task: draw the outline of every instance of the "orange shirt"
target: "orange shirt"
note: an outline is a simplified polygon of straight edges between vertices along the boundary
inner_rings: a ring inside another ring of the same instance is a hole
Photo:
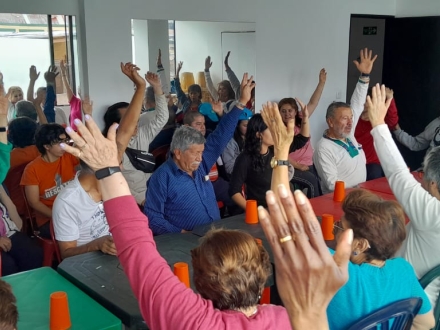
[[[17,166],[28,163],[36,159],[40,154],[36,146],[35,145],[31,145],[24,148],[15,148],[11,151],[10,156],[10,167],[11,169]]]
[[[40,201],[45,205],[52,209],[53,204],[56,197],[63,187],[73,180],[76,172],[75,167],[79,164],[79,160],[70,154],[66,153],[56,161],[51,163],[44,161],[41,156],[37,158],[26,166],[20,184],[24,186],[31,185],[38,185],[39,189]],[[49,220],[46,217],[37,215],[37,225],[41,226]]]

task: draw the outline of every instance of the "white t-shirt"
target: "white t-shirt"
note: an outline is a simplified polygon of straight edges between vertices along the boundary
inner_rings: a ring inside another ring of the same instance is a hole
[[[14,234],[19,231],[16,225],[11,219],[9,216],[9,214],[4,204],[0,202],[0,221],[3,221],[6,231],[6,235],[7,237],[11,237]]]
[[[58,241],[77,241],[77,246],[83,245],[103,236],[110,235],[109,228],[103,206],[102,202],[96,203],[82,187],[78,179],[79,171],[72,182],[59,193],[54,203],[52,212],[55,236]]]

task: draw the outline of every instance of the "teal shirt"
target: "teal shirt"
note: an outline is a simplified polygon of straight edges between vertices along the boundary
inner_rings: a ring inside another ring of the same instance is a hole
[[[416,297],[420,297],[423,302],[419,314],[423,314],[428,313],[431,309],[430,301],[419,283],[413,268],[407,261],[402,258],[388,259],[383,267],[377,267],[366,263],[359,265],[349,262],[349,280],[344,287],[339,290],[330,303],[328,307],[327,312],[330,330],[347,329],[359,320],[380,309],[390,304],[399,300]],[[333,250],[329,251],[334,254]]]
[[[10,167],[10,155],[12,148],[12,144],[8,142],[8,144],[0,143],[0,184],[3,183],[4,179],[5,179]]]

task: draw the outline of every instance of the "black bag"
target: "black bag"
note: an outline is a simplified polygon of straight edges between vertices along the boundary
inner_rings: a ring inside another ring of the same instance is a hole
[[[132,165],[138,170],[142,171],[146,173],[151,173],[154,171],[155,167],[155,159],[153,155],[152,154],[145,151],[133,149],[127,147],[125,152],[129,159]]]

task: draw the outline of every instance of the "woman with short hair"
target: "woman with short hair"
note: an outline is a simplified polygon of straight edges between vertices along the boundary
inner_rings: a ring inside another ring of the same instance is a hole
[[[348,194],[344,201],[342,206],[344,214],[340,221],[335,224],[336,239],[342,230],[352,229],[354,234],[352,246],[352,253],[349,264],[349,279],[346,285],[339,290],[330,303],[327,312],[330,329],[347,329],[361,319],[376,311],[402,299],[420,297],[423,301],[420,311],[414,320],[414,324],[419,325],[421,329],[429,329],[434,326],[434,320],[429,300],[418,281],[413,268],[404,258],[392,258],[400,247],[406,236],[405,227],[405,217],[402,207],[395,201],[387,201],[369,191],[359,189]]]

